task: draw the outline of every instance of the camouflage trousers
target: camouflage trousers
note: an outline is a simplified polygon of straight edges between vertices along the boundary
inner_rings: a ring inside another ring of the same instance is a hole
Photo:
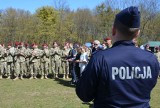
[[[4,71],[7,71],[7,62],[2,61],[1,63],[0,61],[0,75],[2,75],[6,72]]]
[[[16,76],[25,74],[25,62],[16,62],[15,65],[15,74]]]
[[[61,64],[60,60],[58,61],[56,61],[52,60],[51,63],[52,73],[57,75],[59,72]]]
[[[47,75],[48,75],[49,71],[49,62],[42,62],[41,65],[41,74],[42,76]]]
[[[14,66],[13,62],[7,62],[7,73],[6,71],[7,76],[11,76],[13,74]]]
[[[62,61],[62,70],[64,75],[69,75],[69,62],[67,61]]]
[[[29,72],[31,71],[30,66],[29,59],[30,58],[26,59],[25,64],[25,72],[27,76],[32,73]]]
[[[40,71],[40,66],[39,62],[32,62],[30,65],[31,72],[30,70],[31,77],[32,76],[37,76],[37,75]]]

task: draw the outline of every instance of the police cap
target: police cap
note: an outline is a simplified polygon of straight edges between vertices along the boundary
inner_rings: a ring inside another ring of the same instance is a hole
[[[117,21],[117,20],[124,25],[130,28],[139,28],[140,26],[140,13],[138,9],[138,7],[130,6],[132,7],[129,7],[123,10],[116,15],[115,21]]]

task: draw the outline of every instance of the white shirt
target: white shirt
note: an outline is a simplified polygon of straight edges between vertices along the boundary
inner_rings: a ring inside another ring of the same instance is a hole
[[[82,54],[81,54],[80,58],[80,62],[79,65],[81,73],[82,73],[82,72],[86,66],[88,61],[88,56],[86,52]],[[81,64],[81,62],[82,62],[82,63]]]

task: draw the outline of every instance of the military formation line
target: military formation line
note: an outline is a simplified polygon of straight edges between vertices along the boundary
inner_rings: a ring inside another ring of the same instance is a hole
[[[57,42],[53,42],[50,49],[47,44],[43,44],[40,49],[38,45],[36,44],[29,45],[29,44],[21,42],[15,42],[13,46],[13,43],[8,43],[6,47],[2,44],[0,44],[0,79],[4,78],[8,79],[12,79],[14,80],[26,78],[33,79],[37,79],[37,75],[41,79],[48,79],[49,74],[53,79],[58,78],[61,74],[64,79],[69,79],[67,78],[72,77],[72,82],[74,82],[76,78],[74,77],[80,77],[89,60],[92,53],[93,52],[97,50],[102,49],[106,49],[107,47],[111,47],[111,40],[110,38],[106,38],[105,37],[104,42],[100,48],[100,42],[97,40],[91,41],[90,46],[84,45],[75,44],[66,42],[62,47],[59,46]]]
[[[53,78],[57,78],[61,72],[61,75],[62,73],[64,79],[67,79],[69,76],[69,62],[71,62],[72,58],[73,58],[71,52],[71,51],[73,48],[74,47],[72,43],[66,43],[60,50],[60,48],[57,43],[58,42],[53,42],[52,48],[48,48],[48,45],[43,43],[42,48],[43,49],[39,49],[37,44],[32,44],[32,45],[21,43],[23,42],[16,42],[14,46],[10,43],[6,46],[8,47],[6,49],[5,46],[1,44],[0,47],[0,66],[1,64],[0,71],[0,79],[4,78],[9,79],[13,79],[13,80],[26,78],[33,79],[37,79],[38,74],[40,77],[40,79],[48,79],[48,76],[50,73]]]

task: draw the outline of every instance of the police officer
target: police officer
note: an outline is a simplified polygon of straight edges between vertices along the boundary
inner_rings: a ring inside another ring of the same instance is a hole
[[[133,42],[132,39],[138,36],[140,32],[140,13],[137,7],[132,6],[123,10],[116,15],[112,31],[112,36],[114,43],[111,49],[99,51],[93,54],[89,63],[85,69],[79,81],[77,82],[76,91],[77,94],[82,101],[88,102],[94,100],[94,108],[149,108],[150,94],[157,81],[158,74],[159,68],[159,64],[154,54],[136,47]]]

